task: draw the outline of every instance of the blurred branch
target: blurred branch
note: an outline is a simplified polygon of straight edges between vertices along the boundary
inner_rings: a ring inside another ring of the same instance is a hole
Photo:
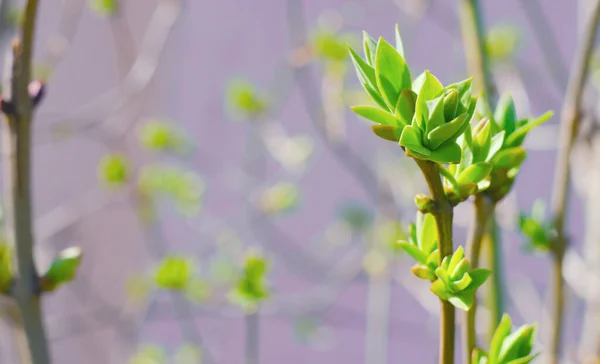
[[[493,84],[489,63],[484,41],[485,37],[485,30],[483,27],[483,20],[478,0],[460,0],[459,8],[460,22],[462,30],[463,43],[465,48],[465,55],[468,66],[468,71],[473,77],[476,92],[483,94],[488,104],[495,105],[497,97],[496,90]]]
[[[312,75],[308,63],[300,61],[294,67],[294,75],[301,94],[302,100],[312,122],[325,145],[339,161],[351,172],[354,177],[362,186],[367,195],[375,202],[382,201],[389,204],[386,210],[390,216],[394,216],[393,195],[390,191],[388,186],[382,186],[376,174],[364,160],[350,148],[348,144],[343,141],[333,142],[327,138],[327,132],[325,118],[325,110],[319,97],[320,93],[317,84]],[[291,43],[297,57],[301,59],[306,46],[306,36],[307,32],[302,0],[287,0],[288,32]]]
[[[555,33],[550,25],[538,0],[520,0],[519,3],[527,19],[533,30],[535,36],[542,51],[544,60],[547,68],[553,79],[555,85],[561,94],[567,85],[568,69],[561,55],[560,48],[556,39]]]
[[[559,359],[564,305],[564,286],[562,268],[563,258],[567,243],[567,239],[564,227],[568,202],[568,195],[571,151],[582,114],[583,93],[588,78],[589,64],[596,36],[600,14],[600,0],[594,0],[594,4],[587,24],[581,38],[569,79],[561,114],[561,127],[558,156],[552,193],[552,202],[551,209],[553,221],[553,226],[556,230],[556,239],[552,252],[554,263],[552,280],[555,286],[554,307],[551,351],[554,363],[558,363]]]
[[[41,59],[41,66],[46,67],[48,72],[54,71],[67,52],[75,35],[77,32],[86,2],[83,0],[65,0],[61,10],[61,15],[58,21],[58,28],[55,34],[50,36]]]
[[[179,16],[181,8],[181,2],[177,0],[160,0],[153,14],[140,47],[140,51],[135,61],[121,84],[68,114],[63,114],[53,121],[50,130],[50,135],[54,134],[53,130],[69,130],[75,132],[88,132],[98,128],[103,129],[111,135],[119,136],[128,129],[128,125],[115,125],[116,121],[109,117],[117,113],[143,93],[152,80],[157,70],[170,34]],[[81,123],[81,119],[87,119],[86,123]]]

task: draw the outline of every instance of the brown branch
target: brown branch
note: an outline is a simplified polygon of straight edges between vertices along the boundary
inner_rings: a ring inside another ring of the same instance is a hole
[[[588,79],[589,63],[595,41],[600,15],[600,0],[596,0],[593,5],[589,21],[584,30],[569,79],[561,114],[561,127],[558,156],[554,179],[551,208],[554,228],[557,236],[552,251],[554,262],[552,280],[555,284],[554,301],[554,322],[552,333],[551,352],[554,363],[558,363],[560,351],[562,324],[564,305],[564,282],[562,276],[562,264],[567,241],[565,230],[565,223],[568,204],[568,197],[570,166],[570,154],[582,115],[583,96],[586,83]]]

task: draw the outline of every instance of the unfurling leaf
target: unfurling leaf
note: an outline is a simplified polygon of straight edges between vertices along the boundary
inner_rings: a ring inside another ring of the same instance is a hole
[[[76,247],[71,247],[60,252],[58,256],[53,260],[48,270],[42,277],[41,281],[42,291],[53,291],[58,286],[71,281],[75,278],[78,269],[81,263],[82,257],[82,252],[80,248]]]

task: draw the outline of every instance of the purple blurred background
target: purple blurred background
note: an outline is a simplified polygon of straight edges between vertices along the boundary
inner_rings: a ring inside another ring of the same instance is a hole
[[[445,85],[466,76],[455,1],[382,0],[362,1],[326,0],[184,1],[180,14],[176,14],[177,0],[128,0],[115,18],[104,18],[94,14],[83,0],[43,1],[36,53],[40,62],[50,60],[49,43],[55,52],[65,40],[53,35],[67,23],[66,34],[74,34],[49,83],[48,96],[36,119],[35,182],[34,188],[39,265],[45,267],[58,249],[80,244],[86,252],[81,274],[71,286],[58,291],[44,301],[55,363],[126,363],[142,344],[159,344],[170,354],[188,340],[203,347],[206,362],[231,364],[244,363],[245,320],[240,310],[219,301],[193,305],[182,314],[180,302],[161,292],[151,293],[143,303],[132,304],[125,288],[129,276],[151,271],[161,251],[151,247],[153,239],[159,239],[164,251],[194,255],[206,275],[220,250],[258,245],[272,258],[273,301],[264,305],[260,317],[260,364],[291,363],[437,363],[437,302],[409,272],[410,260],[403,258],[393,262],[380,280],[363,272],[363,258],[370,245],[369,238],[353,237],[336,245],[327,239],[339,226],[337,219],[339,205],[349,200],[375,207],[365,188],[318,136],[297,81],[285,65],[293,50],[291,39],[305,38],[293,25],[303,24],[308,31],[328,21],[357,36],[365,29],[374,37],[392,38],[395,23],[401,26],[408,62],[418,72],[429,68]],[[129,154],[137,165],[160,158],[138,148],[137,125],[152,117],[176,121],[196,142],[194,155],[169,161],[192,169],[202,176],[207,186],[202,212],[194,218],[181,218],[168,206],[161,206],[161,225],[150,232],[140,224],[130,194],[107,191],[99,184],[96,171],[99,159],[110,150]],[[555,155],[557,117],[528,140],[531,151],[516,183],[516,191],[500,209],[506,278],[514,288],[506,299],[515,324],[540,321],[539,349],[547,339],[546,313],[535,299],[545,299],[550,260],[546,256],[522,253],[523,239],[513,231],[517,209],[528,210],[535,199],[549,199]],[[486,27],[508,23],[522,30],[522,45],[513,63],[494,68],[500,90],[514,94],[520,116],[538,115],[550,109],[560,112],[562,94],[545,68],[544,58],[520,3],[528,0],[482,1]],[[290,135],[309,134],[315,147],[303,173],[288,172],[264,151],[248,159],[261,130],[250,123],[233,121],[223,104],[228,82],[235,76],[247,77],[263,90],[275,89],[279,105],[267,121],[281,125]],[[302,191],[302,205],[293,213],[258,223],[247,215],[247,201],[252,191],[282,181],[294,181]],[[373,139],[368,125],[355,117],[347,108],[343,111],[348,147],[372,166],[404,158],[400,149]],[[560,58],[570,65],[576,44],[578,15],[575,1],[539,1],[560,45]],[[402,221],[408,222],[414,217],[411,196],[424,191],[408,162],[396,161],[408,171],[389,177],[410,188],[396,196]],[[582,307],[569,290],[566,353],[572,355],[579,341]],[[575,196],[568,220],[574,252],[582,252],[583,208]],[[455,244],[462,244],[470,217],[468,202],[458,210]],[[315,61],[303,73],[320,93],[326,66]],[[311,314],[318,324],[307,340],[298,339],[299,319]],[[1,362],[11,362],[10,335],[3,333]],[[266,167],[262,178],[243,170],[253,161]],[[347,86],[356,89],[357,83],[351,69],[345,78]],[[69,136],[56,138],[56,125],[63,125]],[[377,324],[385,315],[389,309],[389,328]],[[147,77],[148,84],[139,85],[127,79]],[[152,42],[160,51],[160,58],[152,57]],[[127,73],[138,58],[137,74]],[[377,336],[389,331],[388,344]],[[151,57],[135,58],[146,50]],[[227,239],[233,231],[239,240]],[[163,33],[169,36],[161,46]]]

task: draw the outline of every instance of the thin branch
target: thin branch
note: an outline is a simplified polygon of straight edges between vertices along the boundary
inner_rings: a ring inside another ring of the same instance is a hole
[[[552,332],[552,343],[551,348],[554,362],[557,364],[560,352],[564,302],[564,284],[562,276],[562,263],[567,241],[565,230],[565,222],[568,203],[570,160],[571,149],[581,120],[584,89],[588,79],[589,63],[595,41],[600,15],[600,0],[595,0],[589,20],[584,30],[569,79],[561,114],[561,127],[557,165],[554,179],[551,208],[553,220],[553,226],[557,234],[555,243],[552,251],[554,260],[552,280],[555,284],[554,309],[554,326]]]
[[[551,75],[557,89],[562,93],[567,85],[568,72],[568,68],[564,60],[561,56],[560,49],[553,30],[544,14],[544,10],[537,0],[520,0],[519,3],[533,30],[535,36],[543,54],[543,58],[546,64],[546,67]]]
[[[440,264],[444,258],[452,255],[453,251],[453,232],[452,228],[453,212],[453,208],[446,196],[439,173],[440,166],[434,162],[415,159],[424,176],[428,186],[432,199],[436,204],[437,209],[432,213],[436,221],[439,240]],[[455,312],[454,307],[450,302],[440,299],[440,303],[441,307],[439,363],[442,364],[454,364],[455,339]]]
[[[490,105],[495,105],[497,96],[491,75],[491,71],[489,66],[488,55],[485,49],[485,31],[483,27],[483,20],[478,0],[461,0],[459,5],[460,9],[459,14],[466,59],[469,73],[474,77],[474,84],[476,92],[482,93]]]
[[[33,116],[33,108],[28,89],[31,79],[31,70],[38,4],[38,0],[29,0],[26,4],[20,31],[20,39],[13,44],[14,60],[12,72],[10,102],[14,107],[14,113],[7,115],[7,123],[4,127],[5,143],[4,147],[8,149],[4,156],[3,162],[10,172],[5,178],[9,199],[7,203],[9,207],[8,229],[15,246],[18,278],[16,278],[11,292],[19,308],[26,340],[21,346],[26,347],[30,357],[21,359],[34,364],[46,364],[51,361],[41,312],[37,273],[34,255],[34,239],[32,225],[31,168],[31,127]]]
[[[489,218],[494,208],[493,204],[485,194],[476,194],[474,204],[474,217],[467,241],[466,250],[467,256],[472,268],[478,268],[480,255],[482,244]],[[471,362],[471,354],[477,343],[476,340],[475,321],[477,309],[477,298],[474,292],[475,297],[473,305],[469,311],[465,313],[465,323],[463,326],[463,338],[466,349],[463,354],[464,356],[463,362],[467,364]]]

